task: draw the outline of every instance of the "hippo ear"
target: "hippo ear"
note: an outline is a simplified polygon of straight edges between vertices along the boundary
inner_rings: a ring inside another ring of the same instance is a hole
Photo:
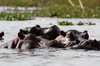
[[[66,35],[67,34],[63,31],[60,31],[60,34],[65,37]]]
[[[88,33],[88,31],[86,30],[82,33]]]
[[[26,37],[20,32],[18,33],[18,37],[22,40]]]
[[[37,24],[38,25],[34,26],[40,28],[41,26]]]
[[[85,34],[83,35],[85,39],[89,39],[89,35],[87,30],[86,29],[83,33]]]
[[[96,44],[98,42],[95,38],[94,41]]]
[[[4,36],[4,32],[1,32],[0,35],[0,37],[3,37]]]

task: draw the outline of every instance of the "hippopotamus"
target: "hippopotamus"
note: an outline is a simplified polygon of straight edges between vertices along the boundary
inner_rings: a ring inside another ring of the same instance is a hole
[[[42,28],[43,35],[39,36],[35,36],[39,39],[40,39],[40,40],[45,47],[49,47],[48,44],[49,43],[53,40],[56,39],[57,36],[59,36],[61,31],[60,30],[56,25],[54,25],[48,28]]]
[[[19,36],[5,43],[1,46],[0,47],[3,48],[15,49],[20,40],[23,40],[24,39],[24,35],[23,37],[22,33],[19,32],[18,35]]]
[[[32,27],[26,28],[26,31],[21,29],[18,34],[18,37],[17,37],[10,41],[4,44],[3,47],[5,48],[16,49],[14,48],[22,49],[26,49],[24,48],[29,49],[37,48],[42,46],[42,43],[45,43],[50,41],[51,40],[56,38],[60,33],[60,29],[55,25],[52,26],[48,28],[42,28],[38,25],[34,26],[34,27],[31,28]],[[36,32],[35,34],[35,32],[34,28],[35,27],[36,28]],[[41,33],[43,34],[39,34],[40,33],[38,32],[43,31]],[[38,33],[37,35],[36,33]]]
[[[87,40],[89,37],[88,32],[87,31],[81,32],[80,32],[76,30],[68,30],[67,32],[61,31],[60,30],[60,35],[54,40],[51,41],[47,44],[51,47],[55,47],[62,48],[71,47],[78,44],[83,40]]]
[[[55,25],[54,25],[49,28],[43,31],[44,32],[43,37],[47,39],[52,40],[56,38],[56,37],[60,35],[60,31],[59,27],[58,27]]]
[[[87,30],[86,30],[82,32],[75,30],[69,30],[65,33],[72,32],[74,34],[71,34],[75,36],[75,39],[77,44],[84,40],[88,40],[89,39],[89,35]]]
[[[89,35],[87,30],[86,30],[82,32],[75,30],[68,30],[66,33],[70,31],[74,33],[75,35],[79,37],[79,40],[85,39],[88,40],[89,39]]]
[[[25,35],[20,32],[19,31],[18,35],[19,36],[10,41],[4,44],[2,47],[12,49],[31,49],[40,47],[42,45],[39,44],[40,40],[41,39],[36,38],[34,34],[30,33]]]
[[[79,44],[72,47],[70,48],[73,49],[80,49],[93,50],[100,50],[100,39],[98,42],[95,38],[94,40],[85,40],[80,42]]]
[[[43,38],[51,40],[56,38],[56,37],[60,35],[60,29],[55,25],[54,25],[50,27],[41,28],[41,26],[40,25],[36,25],[36,26],[30,28],[29,26],[29,28],[21,29],[20,30],[21,33],[26,34],[31,33],[35,35],[36,36],[42,36]]]
[[[70,32],[66,33],[63,31],[61,31],[59,36],[57,37],[56,38],[56,39],[50,41],[47,45],[50,47],[51,47],[64,48],[70,44],[68,43],[73,43],[73,41],[74,41],[76,37],[75,36],[72,32],[68,31]]]
[[[44,28],[38,29],[40,30],[42,29],[43,33],[43,35],[39,36],[40,35],[37,36],[34,32],[34,28],[30,29],[29,33],[25,35],[24,40],[23,38],[17,45],[16,48],[21,49],[32,49],[41,47],[48,46],[46,44],[50,41],[54,39],[58,36],[60,35],[60,29],[55,25],[54,25],[50,27],[45,29],[46,28]],[[37,27],[40,28],[40,26]],[[20,35],[23,36],[24,36],[24,35]],[[38,31],[37,29],[37,33]],[[20,38],[20,37],[19,36],[19,38]],[[40,31],[39,31],[39,32],[40,32]]]
[[[19,42],[16,47],[18,49],[32,49],[42,47],[42,44],[40,43],[40,39],[36,38],[36,36],[34,34],[30,33],[24,36],[23,34],[24,37],[25,38],[19,41]],[[19,36],[20,39],[22,39],[20,37],[22,36]]]
[[[20,29],[19,32],[21,32],[23,34],[33,33],[34,35],[39,36],[42,34],[41,31],[42,30],[40,25],[36,25],[32,27],[27,27],[23,29]]]
[[[1,32],[0,35],[0,40],[3,40],[4,32]]]

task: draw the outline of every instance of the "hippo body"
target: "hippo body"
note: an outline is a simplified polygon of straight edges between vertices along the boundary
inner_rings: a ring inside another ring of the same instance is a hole
[[[17,36],[16,38],[15,38],[12,40],[4,44],[4,48],[15,49],[17,45],[20,40]]]
[[[19,42],[20,41],[24,39],[24,35],[23,37],[22,33],[19,32],[18,35],[19,36],[3,44],[5,45],[3,46],[4,48],[15,49],[17,45]]]
[[[93,50],[100,50],[100,41],[97,41],[96,39],[94,40],[86,40],[82,41],[77,45],[70,48],[72,49],[80,49]]]

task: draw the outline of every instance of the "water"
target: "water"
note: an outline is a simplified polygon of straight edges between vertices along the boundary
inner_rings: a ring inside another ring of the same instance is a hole
[[[77,50],[65,49],[49,48],[38,48],[40,49],[35,49],[33,50],[20,52],[20,51],[12,49],[0,49],[0,65],[3,66],[99,66],[100,64],[100,51],[93,51]],[[99,28],[100,24],[100,19],[68,19],[54,18],[50,18],[44,17],[46,18],[37,17],[39,18],[35,18],[35,20],[19,21],[0,21],[0,32],[3,31],[5,32],[4,40],[5,39],[3,42],[0,42],[1,45],[6,42],[16,37],[17,37],[17,32],[18,34],[19,29],[27,27],[29,27],[33,26],[37,24],[41,25],[41,27],[48,27],[53,25],[57,25],[60,29],[66,31],[70,29],[75,29],[81,31],[88,30],[90,37],[90,39],[95,39],[99,40],[100,38],[100,32]],[[82,26],[76,26],[78,25],[70,26],[59,26],[57,22],[60,21],[64,21],[62,20],[71,21],[74,23],[76,23],[80,21],[88,22],[89,21],[97,23],[95,24],[97,25],[89,26],[88,25]]]

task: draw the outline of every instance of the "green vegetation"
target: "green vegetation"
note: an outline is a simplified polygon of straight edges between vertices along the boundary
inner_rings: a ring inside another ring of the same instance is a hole
[[[80,21],[77,23],[75,23],[67,21],[59,21],[58,24],[60,25],[64,25],[62,26],[67,25],[67,26],[72,25],[97,25],[95,23],[91,22],[84,22]]]
[[[78,25],[84,25],[85,23],[81,21],[76,24]]]
[[[0,6],[16,6],[14,7],[19,6],[28,7],[32,6],[33,2],[32,0],[0,0]]]
[[[57,16],[55,17],[68,18],[100,18],[100,8],[91,9],[89,8],[85,8],[84,11],[80,8],[78,7],[75,8],[63,6],[55,5],[57,6],[52,6],[45,9],[37,10],[33,12],[34,14],[34,16],[38,16],[45,17],[43,16],[50,17],[54,17]]]
[[[0,13],[0,20],[6,20],[10,21],[17,20],[29,20],[33,19],[33,18],[31,13]]]
[[[89,25],[96,25],[96,24],[92,22],[89,22],[85,24]]]
[[[69,2],[67,1],[69,0],[0,0],[0,6],[17,6],[28,7],[32,6],[30,7],[34,6],[41,7],[47,7],[57,5],[64,6],[62,5],[71,6]],[[82,2],[85,8],[86,7],[94,8],[98,6],[99,8],[100,4],[100,0],[82,0]],[[79,6],[79,4],[78,0],[70,0],[77,6]]]
[[[81,0],[84,8],[83,9],[81,8],[79,3],[78,0],[70,0],[73,2],[74,6],[71,5],[68,1],[69,0],[0,0],[0,6],[10,6],[19,7],[17,6],[23,7],[27,7],[25,8],[29,7],[33,7],[33,6],[37,7],[41,7],[41,9],[33,10],[34,11],[30,12],[31,11],[25,12],[26,11],[25,9],[23,13],[21,12],[22,13],[16,12],[12,13],[4,12],[0,12],[0,20],[29,20],[34,18],[32,17],[51,17],[66,18],[100,18],[100,0]],[[20,11],[17,9],[16,9],[13,11],[18,11],[16,10]],[[91,25],[91,23],[87,23],[90,25]]]
[[[10,9],[6,11],[10,11],[13,12],[14,11],[14,13],[9,13],[5,11],[0,13],[0,20],[29,20],[33,18],[34,17],[53,17],[68,18],[100,18],[100,8],[96,8],[93,10],[92,8],[92,10],[88,8],[85,8],[85,11],[83,11],[78,7],[75,9],[74,9],[70,7],[55,5],[57,6],[52,6],[47,8],[34,10],[31,12],[29,11],[31,10],[25,10],[21,12],[22,11],[17,9],[13,10]]]
[[[59,23],[58,21],[59,25],[75,25],[71,22],[65,21],[60,21]]]

